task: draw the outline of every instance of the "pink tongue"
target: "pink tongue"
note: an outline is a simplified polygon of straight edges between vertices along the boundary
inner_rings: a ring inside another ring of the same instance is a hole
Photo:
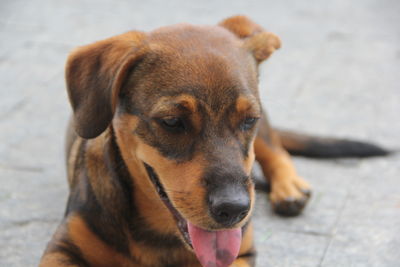
[[[196,255],[203,267],[224,267],[228,266],[237,258],[241,243],[241,228],[217,231],[210,231],[202,229],[188,222],[188,230],[193,247]]]

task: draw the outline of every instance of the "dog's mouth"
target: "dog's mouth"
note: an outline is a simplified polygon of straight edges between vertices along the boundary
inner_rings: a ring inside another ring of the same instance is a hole
[[[187,222],[182,216],[174,207],[168,197],[161,183],[160,182],[158,177],[153,168],[148,165],[149,164],[144,163],[147,173],[151,181],[155,187],[158,194],[160,198],[172,214],[177,224],[178,228],[182,235],[184,240],[189,246],[189,247],[193,248],[189,234],[188,230],[188,226]]]
[[[177,224],[177,226],[186,244],[193,250],[201,264],[204,266],[209,266],[224,267],[229,266],[238,257],[242,236],[242,228],[238,228],[225,230],[213,231],[206,230],[199,227],[184,219],[177,209],[172,204],[160,181],[158,176],[152,167],[145,163],[144,163],[147,173],[157,192],[160,198],[173,216]]]

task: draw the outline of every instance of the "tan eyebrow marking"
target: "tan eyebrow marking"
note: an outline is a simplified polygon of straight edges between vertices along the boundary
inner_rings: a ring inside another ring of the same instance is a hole
[[[261,113],[259,105],[257,101],[254,97],[242,95],[241,95],[237,98],[236,103],[236,109],[238,113],[242,113],[251,112],[257,114],[258,117]]]
[[[175,96],[167,96],[161,97],[159,101],[157,102],[153,108],[150,113],[150,116],[154,117],[155,116],[169,115],[170,112],[173,111],[179,112],[182,108],[189,112],[190,113],[195,113],[197,110],[197,104],[198,106],[196,99],[192,96],[185,94],[181,94],[183,95]]]

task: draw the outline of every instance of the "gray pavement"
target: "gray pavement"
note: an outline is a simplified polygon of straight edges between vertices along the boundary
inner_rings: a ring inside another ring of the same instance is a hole
[[[400,2],[396,0],[278,1],[197,1],[171,0],[125,1],[99,0],[95,1],[1,0],[0,5],[0,244],[0,266],[36,266],[46,244],[64,212],[67,193],[63,153],[63,134],[70,111],[64,86],[63,69],[68,52],[74,47],[133,29],[148,30],[164,25],[182,22],[213,24],[225,17],[235,14],[246,14],[282,38],[283,46],[261,69],[261,87],[263,102],[274,125],[324,135],[343,136],[375,141],[387,147],[400,148],[400,124]],[[265,194],[259,193],[255,216],[256,238],[259,255],[257,266],[400,266],[400,161],[398,156],[364,160],[320,161],[296,158],[295,163],[300,173],[313,184],[314,194],[310,204],[300,217],[287,219],[276,216],[270,210]]]

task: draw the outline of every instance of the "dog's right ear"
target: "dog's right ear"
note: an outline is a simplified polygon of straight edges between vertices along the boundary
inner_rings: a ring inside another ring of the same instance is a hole
[[[84,138],[93,138],[101,134],[109,125],[114,115],[120,90],[126,78],[138,60],[143,56],[144,52],[140,45],[144,39],[145,34],[140,32],[129,32],[114,37],[81,47],[72,52],[68,59],[66,67],[66,81],[69,98],[74,112],[74,123],[75,129],[78,135]]]
[[[269,57],[275,50],[280,48],[281,44],[280,38],[276,35],[270,32],[265,31],[262,27],[251,20],[247,16],[238,15],[226,19],[219,23],[219,25],[227,29],[233,33],[238,37],[244,41],[243,46],[251,52],[258,63],[260,63]]]

